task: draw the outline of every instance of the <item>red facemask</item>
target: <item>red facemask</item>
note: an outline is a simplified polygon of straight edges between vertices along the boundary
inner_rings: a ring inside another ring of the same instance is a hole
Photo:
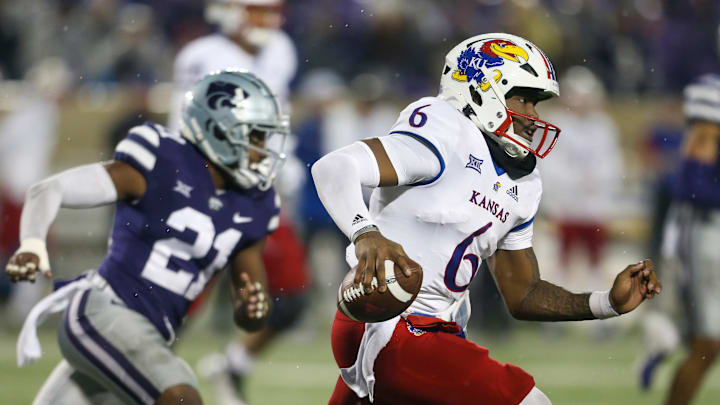
[[[533,154],[539,158],[543,158],[548,155],[556,143],[561,131],[560,128],[550,123],[528,115],[516,112],[506,108],[507,114],[507,118],[502,124],[494,133],[497,135],[505,137],[509,139],[514,143]],[[518,134],[511,135],[506,132],[513,123],[512,117],[522,117],[530,122],[529,126],[536,127],[530,143],[530,147],[526,146],[523,142],[518,141],[515,137],[522,137]]]

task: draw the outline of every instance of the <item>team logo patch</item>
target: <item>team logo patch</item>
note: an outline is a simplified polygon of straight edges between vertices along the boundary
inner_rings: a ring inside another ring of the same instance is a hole
[[[408,322],[406,320],[406,324],[409,332],[416,336],[420,336],[426,333],[426,331],[421,330],[414,327]]]
[[[221,200],[216,197],[212,196],[209,199],[208,204],[209,208],[214,211],[219,211],[223,206],[223,204]]]
[[[498,181],[496,181],[493,185],[493,190],[497,192],[501,187],[502,186],[500,182]]]
[[[222,107],[235,108],[245,100],[249,95],[246,91],[231,83],[222,81],[215,81],[209,85],[206,94],[208,106],[212,109],[216,110]]]
[[[191,192],[193,188],[179,180],[176,180],[176,185],[173,189],[173,191],[177,192],[187,198],[191,198]]]
[[[481,174],[481,166],[483,162],[483,160],[475,157],[471,154],[469,156],[469,160],[465,167],[476,171]]]
[[[517,202],[518,200],[518,186],[516,185],[508,189],[506,193]]]

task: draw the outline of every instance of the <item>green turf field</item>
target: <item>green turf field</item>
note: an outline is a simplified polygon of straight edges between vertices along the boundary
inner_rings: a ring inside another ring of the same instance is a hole
[[[511,334],[500,337],[473,335],[474,340],[482,342],[491,349],[491,355],[500,361],[516,363],[534,375],[538,386],[550,397],[554,404],[614,404],[661,404],[676,363],[683,354],[679,353],[660,368],[655,385],[649,393],[641,393],[637,388],[635,353],[640,351],[642,343],[638,333],[601,342],[594,340],[583,331],[570,329],[563,333],[553,333],[553,338],[534,327],[524,326]],[[249,382],[248,391],[251,404],[325,404],[338,376],[330,353],[328,333],[305,330],[284,339],[260,361],[257,371]],[[0,405],[30,404],[36,391],[60,357],[52,328],[44,329],[40,335],[46,355],[40,362],[22,369],[15,368],[15,334],[0,332]],[[192,327],[180,340],[177,351],[192,365],[205,353],[223,346],[225,339],[208,332],[205,326],[199,324]],[[720,404],[720,372],[717,367],[708,377],[695,404]],[[201,391],[207,404],[215,404],[210,386],[202,380]]]

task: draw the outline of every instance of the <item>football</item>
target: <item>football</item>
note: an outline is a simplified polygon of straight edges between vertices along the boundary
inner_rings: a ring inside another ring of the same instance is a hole
[[[419,292],[422,284],[423,274],[421,269],[414,269],[408,278],[403,274],[401,268],[389,260],[385,261],[385,276],[388,289],[383,294],[377,290],[378,282],[375,276],[370,284],[374,287],[371,293],[365,294],[363,285],[354,288],[353,284],[357,267],[353,267],[345,277],[338,291],[338,308],[345,315],[354,320],[368,323],[385,321],[399,315],[409,307]]]

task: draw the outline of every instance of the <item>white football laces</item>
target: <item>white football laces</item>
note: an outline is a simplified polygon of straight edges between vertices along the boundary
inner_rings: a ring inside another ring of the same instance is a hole
[[[358,286],[360,287],[353,287],[355,286],[349,288],[343,292],[343,297],[345,302],[351,302],[363,295],[365,292],[363,283]],[[376,277],[373,277],[371,284],[371,288],[375,288],[379,285]]]

